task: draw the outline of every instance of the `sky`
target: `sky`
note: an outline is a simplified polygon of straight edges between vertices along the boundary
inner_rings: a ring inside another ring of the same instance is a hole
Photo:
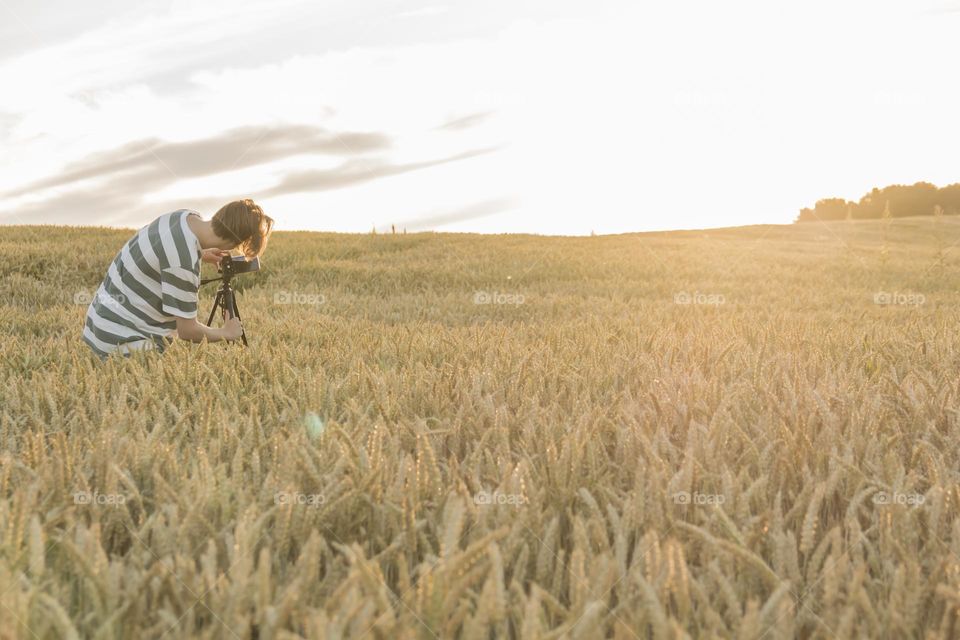
[[[960,181],[955,151],[958,146],[955,34],[960,26],[960,2],[863,0],[780,3],[758,0],[629,0],[344,1],[94,0],[89,2],[0,0],[0,224],[65,224],[137,227],[168,211],[189,207],[208,217],[229,200],[253,197],[276,222],[276,228],[355,232],[401,229],[491,233],[596,234],[792,222],[799,210],[824,197],[858,198],[873,187],[928,181],[941,186]]]

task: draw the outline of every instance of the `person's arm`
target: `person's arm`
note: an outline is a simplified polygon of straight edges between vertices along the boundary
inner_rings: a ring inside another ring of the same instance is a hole
[[[181,339],[193,342],[202,342],[205,338],[208,342],[233,341],[240,339],[243,329],[239,319],[232,317],[225,322],[224,327],[216,328],[205,326],[195,318],[177,318],[177,336]]]
[[[185,260],[176,250],[163,255],[161,275],[162,311],[176,318],[176,337],[192,342],[209,342],[232,341],[240,339],[243,330],[239,320],[235,318],[228,319],[221,328],[212,328],[202,324],[197,320],[198,304],[198,290],[200,282],[200,260],[185,265]],[[202,259],[212,263],[218,261],[219,251],[209,251],[202,254]]]

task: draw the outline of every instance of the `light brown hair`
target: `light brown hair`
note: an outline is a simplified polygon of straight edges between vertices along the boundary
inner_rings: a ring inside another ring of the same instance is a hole
[[[263,253],[273,228],[274,221],[251,199],[244,199],[231,202],[223,206],[212,218],[212,229],[220,238],[237,241],[237,249],[241,250],[248,258],[256,257]]]

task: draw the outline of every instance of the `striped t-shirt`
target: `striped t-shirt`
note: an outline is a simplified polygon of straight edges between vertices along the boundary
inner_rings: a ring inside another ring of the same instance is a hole
[[[197,317],[200,276],[200,243],[186,222],[189,216],[198,213],[184,209],[163,215],[138,231],[124,246],[113,261],[87,312],[82,338],[101,358],[115,351],[126,353],[146,348],[165,349],[168,339],[175,334],[177,318],[191,319]]]

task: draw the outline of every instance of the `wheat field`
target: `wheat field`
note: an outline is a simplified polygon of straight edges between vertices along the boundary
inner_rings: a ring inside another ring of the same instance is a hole
[[[252,346],[174,344],[166,353],[97,361],[79,339],[87,300],[130,230],[6,226],[0,236],[0,639],[119,638],[423,638],[960,638],[960,428],[958,424],[960,221],[947,217],[570,238],[509,235],[276,233],[259,273],[239,277],[240,305]],[[201,290],[201,316],[212,302],[212,285]]]

